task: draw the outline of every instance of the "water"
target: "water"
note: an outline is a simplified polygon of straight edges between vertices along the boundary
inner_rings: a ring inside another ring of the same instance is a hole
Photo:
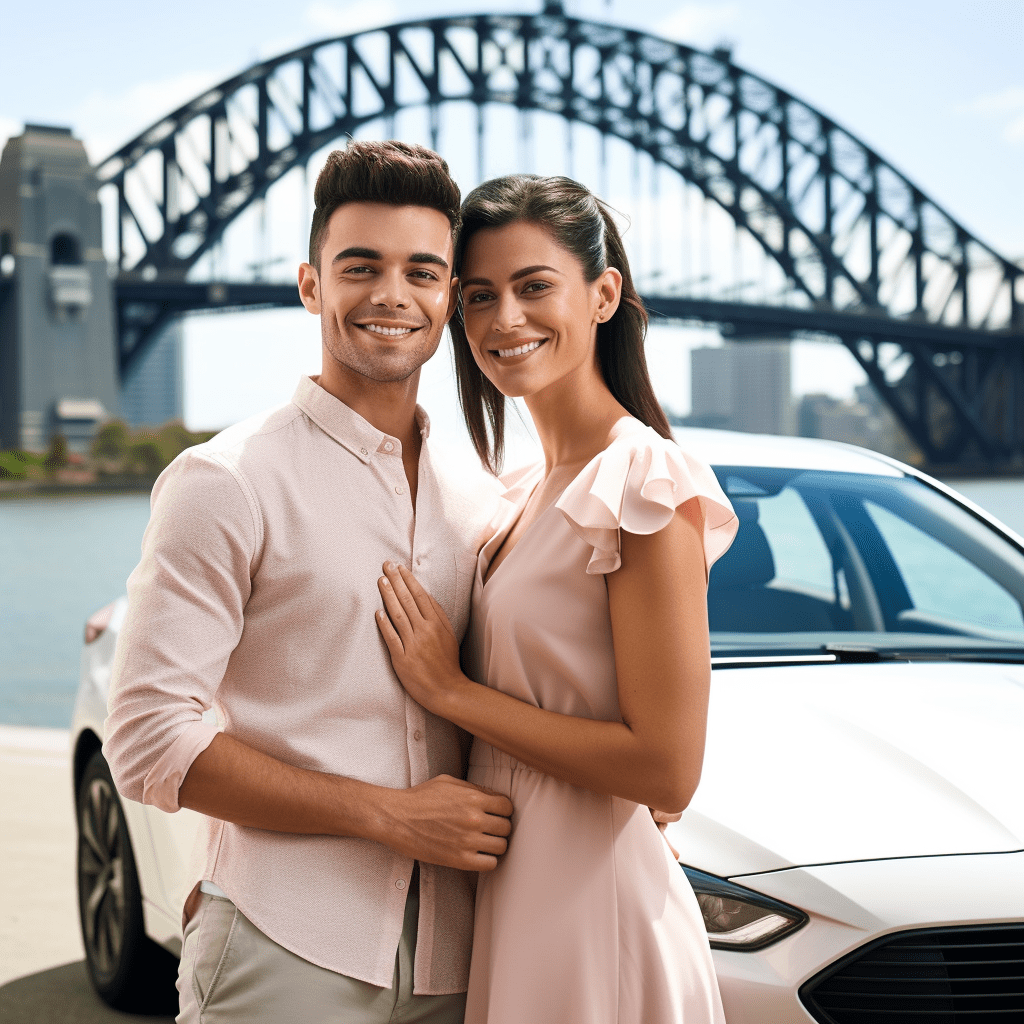
[[[67,728],[73,708],[84,624],[90,614],[125,592],[125,581],[138,560],[142,535],[148,519],[149,505],[146,495],[0,499],[0,724]],[[984,480],[954,483],[955,487],[1024,536],[1024,480]]]
[[[141,540],[149,515],[149,498],[144,495],[0,499],[0,724],[67,728],[73,708],[84,625],[89,615],[125,592],[126,579],[139,559]]]

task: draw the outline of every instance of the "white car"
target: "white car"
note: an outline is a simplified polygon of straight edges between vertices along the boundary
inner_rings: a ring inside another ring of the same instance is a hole
[[[714,670],[703,780],[688,810],[667,832],[702,906],[729,1024],[924,1024],[1024,1020],[1024,542],[967,500],[909,467],[866,451],[829,442],[680,429],[679,441],[712,464],[741,519],[737,540],[712,571],[708,597]],[[79,819],[79,885],[88,965],[98,992],[114,1006],[168,994],[167,962],[153,970],[155,949],[180,952],[180,921],[196,815],[184,810],[173,816],[116,798],[100,750],[111,659],[126,603],[123,597],[90,622],[73,727],[73,767]]]

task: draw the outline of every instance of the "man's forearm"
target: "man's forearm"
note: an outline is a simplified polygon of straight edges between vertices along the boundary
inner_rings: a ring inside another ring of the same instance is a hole
[[[375,839],[379,841],[384,830],[385,815],[382,808],[390,791],[356,780],[300,768],[284,763],[221,732],[195,759],[182,782],[178,795],[180,805],[212,817],[255,828],[295,834],[321,834]]]
[[[513,806],[507,798],[460,780],[441,775],[409,789],[391,789],[348,778],[290,766],[221,732],[193,761],[178,791],[178,804],[206,815],[240,825],[293,834],[346,836],[377,841],[406,857],[470,871],[491,871],[506,848]]]

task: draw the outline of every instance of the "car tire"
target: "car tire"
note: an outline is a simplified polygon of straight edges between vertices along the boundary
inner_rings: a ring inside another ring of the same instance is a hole
[[[105,759],[100,751],[94,753],[85,768],[76,798],[78,831],[77,874],[80,919],[88,973],[97,993],[111,1008],[132,1012],[175,1014],[177,1008],[176,977],[177,960],[145,935],[141,891],[125,815]]]

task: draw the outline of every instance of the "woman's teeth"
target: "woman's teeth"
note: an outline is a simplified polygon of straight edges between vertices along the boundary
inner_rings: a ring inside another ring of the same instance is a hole
[[[502,350],[496,350],[499,357],[503,358],[507,358],[520,355],[534,350],[542,344],[542,340],[538,340],[515,348]]]
[[[412,332],[415,328],[407,327],[387,327],[374,324],[363,324],[362,326],[369,331],[386,336],[401,336]]]

